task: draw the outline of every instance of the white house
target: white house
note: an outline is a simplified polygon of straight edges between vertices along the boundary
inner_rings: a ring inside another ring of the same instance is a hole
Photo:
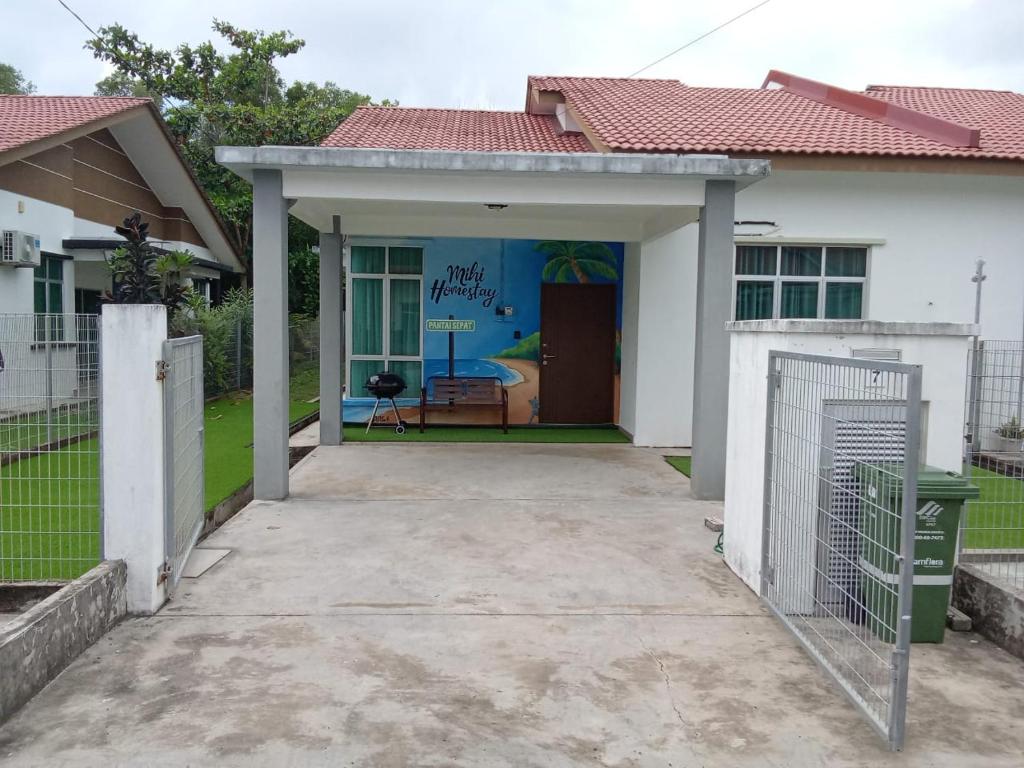
[[[244,273],[244,266],[213,207],[197,183],[150,99],[139,98],[0,95],[0,231],[4,232],[0,254],[0,313],[63,313],[96,312],[101,294],[112,286],[103,255],[124,242],[112,229],[137,210],[149,225],[154,246],[167,250],[187,250],[196,256],[188,277],[209,298],[217,298],[223,275]]]
[[[349,241],[349,395],[369,368],[398,370],[417,387],[431,365],[429,315],[444,309],[432,288],[461,274],[462,298],[491,296],[490,322],[521,343],[532,329],[517,317],[518,307],[542,297],[546,282],[585,283],[573,267],[539,270],[527,256],[549,240],[620,244],[621,257],[607,273],[621,295],[617,310],[618,359],[614,421],[641,446],[693,445],[693,488],[698,497],[723,498],[729,365],[726,321],[769,318],[973,322],[976,260],[987,262],[980,327],[987,338],[1019,338],[1024,317],[1024,265],[1017,231],[1024,208],[1024,95],[1000,91],[878,86],[855,92],[772,71],[761,88],[694,88],[673,80],[530,77],[523,113],[361,106],[318,148],[219,148],[218,160],[254,183],[256,313],[258,379],[276,383],[256,392],[256,492],[267,499],[287,494],[284,418],[287,402],[278,389],[286,288],[283,278],[284,210],[323,231],[322,303],[333,308],[343,232]],[[586,361],[565,349],[590,348],[606,313],[581,302],[556,356],[546,333],[534,350],[469,345],[471,358],[499,359],[532,353],[553,392],[560,377],[575,383],[577,398],[608,397],[609,388],[583,389],[573,371]],[[341,414],[333,411],[340,382],[329,376],[322,381],[325,443],[339,440]],[[325,322],[322,355],[340,344],[341,326]],[[509,275],[534,274],[514,289]],[[542,373],[538,400],[547,398]]]

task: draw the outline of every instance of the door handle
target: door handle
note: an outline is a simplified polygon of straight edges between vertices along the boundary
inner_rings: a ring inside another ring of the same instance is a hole
[[[551,359],[555,359],[557,356],[544,353],[542,355],[542,359],[544,360]]]

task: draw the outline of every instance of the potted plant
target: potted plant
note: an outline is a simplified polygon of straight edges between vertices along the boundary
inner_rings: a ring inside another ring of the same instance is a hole
[[[1022,452],[1022,444],[1024,444],[1024,426],[1016,416],[1012,418],[1000,425],[995,431],[997,436],[995,448],[998,452],[1013,453],[1018,453]]]

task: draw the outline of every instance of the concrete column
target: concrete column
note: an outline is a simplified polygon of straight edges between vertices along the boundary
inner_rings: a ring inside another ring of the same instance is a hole
[[[287,317],[288,297],[287,270],[287,208],[283,193],[281,171],[256,169],[253,173],[253,265],[254,311],[254,498],[266,500],[282,499],[288,496],[288,428],[289,394]]]
[[[342,238],[339,217],[335,217],[335,232],[320,234],[319,284],[320,298],[320,445],[340,445],[342,441],[342,344],[342,314],[341,310],[342,278]]]
[[[728,408],[729,338],[724,326],[730,318],[735,204],[735,181],[706,181],[705,186],[705,202],[699,222],[696,316],[696,342],[694,359],[693,446],[691,487],[696,498],[722,500],[725,489],[726,441]]]
[[[165,540],[165,466],[163,386],[157,379],[157,361],[162,358],[162,345],[167,336],[167,309],[160,305],[128,305],[108,304],[101,315],[102,446],[104,559],[125,561],[127,568],[127,610],[134,614],[153,614],[166,600],[165,585],[159,578],[166,557]]]

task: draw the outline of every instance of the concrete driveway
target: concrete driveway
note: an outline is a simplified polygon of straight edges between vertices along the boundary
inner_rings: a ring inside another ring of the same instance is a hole
[[[68,765],[651,766],[1019,766],[1024,749],[1024,665],[974,636],[950,635],[945,646],[914,646],[908,748],[901,756],[887,753],[878,737],[712,550],[716,538],[701,523],[718,505],[692,501],[687,481],[652,451],[623,446],[365,444],[317,450],[294,469],[292,498],[282,503],[254,503],[202,545],[231,548],[230,555],[196,580],[184,580],[176,598],[157,616],[126,621],[94,646],[0,731],[0,762],[12,765]]]

